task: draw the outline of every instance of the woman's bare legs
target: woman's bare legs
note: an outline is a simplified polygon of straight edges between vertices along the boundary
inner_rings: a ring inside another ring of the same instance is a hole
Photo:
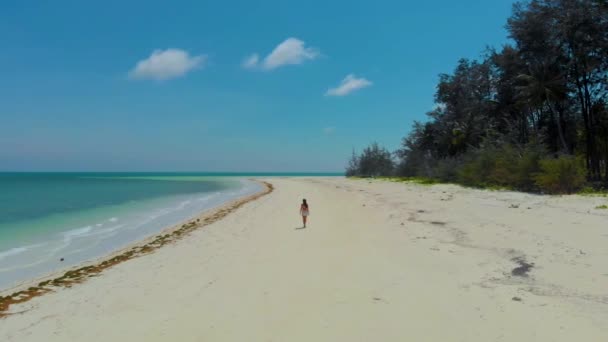
[[[302,216],[303,220],[303,224],[305,228],[306,226],[307,220],[307,216]]]

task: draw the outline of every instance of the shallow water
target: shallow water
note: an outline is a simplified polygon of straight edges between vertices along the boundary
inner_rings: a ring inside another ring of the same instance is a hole
[[[224,177],[220,174],[208,175],[193,174],[75,173],[0,173],[0,289],[8,288],[26,280],[42,276],[107,254],[157,233],[163,229],[235,198],[251,194],[261,189],[260,184],[237,177]]]

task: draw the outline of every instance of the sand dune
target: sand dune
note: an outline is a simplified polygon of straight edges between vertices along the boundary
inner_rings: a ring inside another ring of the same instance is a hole
[[[517,193],[479,191],[448,185],[426,186],[336,178],[277,178],[265,180],[276,186],[274,192],[249,203],[223,219],[191,233],[187,238],[161,248],[151,254],[126,261],[79,285],[56,291],[10,308],[14,314],[0,320],[0,341],[416,341],[608,341],[608,211],[593,209],[607,199],[575,197],[545,197]],[[309,200],[311,211],[309,228],[300,229],[299,202],[303,196]]]

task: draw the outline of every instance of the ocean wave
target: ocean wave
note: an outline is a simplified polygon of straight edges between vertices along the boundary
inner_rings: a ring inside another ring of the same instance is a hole
[[[10,249],[2,252],[0,252],[0,260],[2,260],[11,256],[17,255],[25,252],[34,248],[35,248],[39,247],[45,244],[43,243],[39,244],[36,244],[24,246],[16,247]]]
[[[180,210],[185,208],[193,201],[189,200],[184,200],[186,201],[182,201],[178,206],[173,208],[175,210]]]
[[[7,257],[22,253],[28,250],[27,249],[26,247],[15,247],[17,248],[12,248],[6,251],[2,252],[0,252],[0,260],[1,260]]]
[[[88,235],[91,231],[93,227],[91,226],[87,226],[85,227],[79,228],[67,231],[62,233],[64,240],[65,243],[69,242],[74,238],[75,238]]]
[[[109,227],[97,230],[92,234],[90,235],[99,235],[107,233],[113,232],[122,228],[126,225],[122,224],[119,224],[119,225]]]
[[[45,243],[46,247],[27,252],[32,246],[20,246],[0,252],[0,278],[9,279],[25,278],[28,273],[32,275],[43,273],[43,269],[53,270],[58,268],[67,267],[92,258],[107,254],[113,250],[131,242],[140,240],[146,237],[157,233],[164,228],[180,222],[201,212],[212,208],[244,193],[252,193],[256,187],[244,182],[242,188],[211,192],[194,194],[186,196],[176,196],[173,201],[159,202],[160,205],[151,208],[144,202],[142,207],[135,206],[132,211],[126,212],[104,214],[103,218],[97,217],[91,220],[72,227],[77,228],[60,232],[54,231]],[[9,283],[6,281],[0,281],[0,286]],[[64,262],[60,262],[60,258],[65,258]]]

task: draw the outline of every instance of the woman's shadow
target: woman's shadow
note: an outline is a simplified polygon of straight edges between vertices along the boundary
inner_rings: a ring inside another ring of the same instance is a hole
[[[304,226],[300,226],[302,227],[296,227],[295,230],[302,230],[308,228]]]

